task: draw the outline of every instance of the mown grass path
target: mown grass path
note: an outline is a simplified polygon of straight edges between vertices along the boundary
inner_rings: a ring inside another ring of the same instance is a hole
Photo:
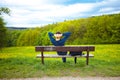
[[[95,57],[90,59],[90,62],[88,66],[87,66],[85,62],[85,58],[78,58],[77,64],[74,64],[74,59],[72,58],[67,58],[67,63],[62,63],[61,59],[53,58],[45,59],[45,65],[42,65],[40,59],[38,59],[37,60],[36,55],[40,53],[36,52],[35,53],[34,47],[11,47],[5,48],[1,51],[0,52],[0,78],[28,78],[45,77],[45,76],[52,77],[56,77],[71,76],[75,77],[79,76],[84,77],[90,76],[95,77],[93,76],[108,77],[119,77],[120,75],[120,45],[118,44],[111,44],[109,45],[95,45],[96,49],[95,52],[90,52],[92,53],[96,56]],[[56,52],[47,52],[45,53],[52,54],[56,54]]]
[[[3,78],[5,79],[0,79],[1,80],[120,80],[120,77],[74,77],[68,76],[70,77],[49,77],[35,78],[19,78],[7,79]]]

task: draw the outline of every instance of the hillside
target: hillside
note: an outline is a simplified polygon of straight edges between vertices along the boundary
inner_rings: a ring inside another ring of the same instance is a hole
[[[8,38],[9,45],[7,46],[22,46],[39,45],[51,45],[51,43],[48,37],[48,32],[52,32],[54,33],[58,31],[63,32],[71,32],[72,34],[70,38],[68,40],[66,44],[71,45],[89,44],[120,44],[120,13],[118,14],[114,14],[98,16],[93,16],[88,18],[84,18],[80,19],[72,20],[61,22],[50,24],[47,25],[39,28],[37,27],[34,29],[26,29],[22,31],[12,31],[8,33],[12,33],[8,35],[10,36],[14,36]]]

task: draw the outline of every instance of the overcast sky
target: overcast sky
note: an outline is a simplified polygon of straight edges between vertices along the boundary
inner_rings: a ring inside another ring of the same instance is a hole
[[[42,26],[48,24],[56,23],[57,22],[61,22],[65,20],[69,20],[73,19],[84,18],[92,16],[96,16],[106,14],[120,13],[120,0],[0,0],[0,7],[8,7],[11,11],[11,16],[9,16],[4,14],[3,17],[7,23],[7,26],[10,27],[31,27]]]

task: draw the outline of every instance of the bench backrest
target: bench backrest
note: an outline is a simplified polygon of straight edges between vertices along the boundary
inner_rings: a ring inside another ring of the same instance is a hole
[[[77,51],[75,52],[80,51],[95,51],[95,47],[93,46],[36,46],[35,49],[35,51]]]

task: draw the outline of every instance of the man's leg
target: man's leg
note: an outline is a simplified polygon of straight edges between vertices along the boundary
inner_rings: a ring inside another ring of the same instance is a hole
[[[74,61],[76,65],[77,62],[77,57],[74,57]]]
[[[62,60],[65,64],[66,61],[66,57],[62,57]]]
[[[82,51],[77,52],[71,51],[70,54],[71,56],[75,56],[80,55],[81,56],[82,55]],[[74,61],[76,65],[77,62],[77,57],[74,57]]]
[[[57,52],[58,55],[67,55],[67,52]],[[66,57],[62,57],[62,61],[65,62],[66,62]]]

